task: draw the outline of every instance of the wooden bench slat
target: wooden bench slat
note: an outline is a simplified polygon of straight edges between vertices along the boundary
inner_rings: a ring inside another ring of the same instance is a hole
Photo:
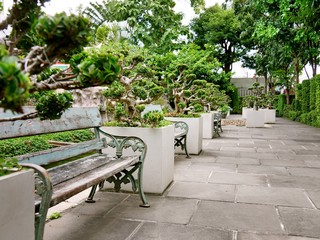
[[[136,156],[129,156],[127,157],[123,157],[115,161],[111,161],[104,165],[97,168],[93,171],[87,172],[69,180],[61,183],[55,186],[54,187],[51,203],[51,207],[61,202],[82,191],[90,187],[98,184],[108,178],[121,171],[138,162],[140,157]]]
[[[90,156],[64,164],[63,165],[52,168],[49,169],[48,172],[51,177],[51,181],[53,185],[54,186],[64,181],[68,181],[70,179],[89,171],[94,170],[99,167],[111,163],[109,162],[116,159],[107,154],[95,154]]]
[[[15,137],[28,136],[43,134],[59,132],[71,130],[75,130],[87,128],[99,127],[102,123],[100,113],[98,108],[71,108],[64,112],[61,119],[51,120],[29,119],[31,120],[20,120],[4,122],[1,122],[0,126],[1,128],[0,135],[0,139],[15,138]]]
[[[103,141],[99,139],[96,139],[92,140],[60,147],[33,153],[28,154],[20,156],[17,157],[21,163],[30,163],[28,162],[34,163],[40,165],[47,165],[47,164],[67,159],[76,156],[87,153],[94,150],[102,149],[104,145]]]

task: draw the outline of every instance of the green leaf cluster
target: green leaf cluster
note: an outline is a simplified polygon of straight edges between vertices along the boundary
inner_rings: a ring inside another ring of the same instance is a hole
[[[9,109],[22,113],[22,106],[27,98],[28,96],[28,90],[31,84],[29,79],[22,71],[17,58],[12,56],[8,56],[6,50],[2,44],[0,47],[0,107],[4,107],[5,110]]]
[[[14,158],[6,159],[0,157],[0,177],[6,175],[15,171],[18,171],[22,169],[18,162],[18,159]]]
[[[38,100],[36,107],[36,109],[41,120],[48,119],[59,119],[65,110],[66,110],[72,106],[73,98],[71,93],[67,92],[59,93],[57,93],[50,91],[45,94],[42,95]]]

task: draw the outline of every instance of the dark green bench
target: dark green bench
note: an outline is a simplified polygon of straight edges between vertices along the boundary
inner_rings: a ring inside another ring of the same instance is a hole
[[[87,202],[94,202],[93,198],[96,191],[97,186],[102,185],[105,180],[114,183],[116,192],[120,190],[121,184],[131,182],[134,193],[138,190],[142,202],[141,207],[150,207],[144,194],[142,186],[143,164],[147,149],[145,144],[140,138],[132,136],[125,137],[111,135],[100,129],[102,123],[100,114],[98,108],[73,108],[65,112],[59,120],[46,120],[42,121],[38,119],[26,120],[21,120],[6,122],[0,122],[0,139],[6,139],[72,130],[92,128],[95,133],[96,138],[89,141],[58,147],[43,151],[29,154],[17,157],[23,166],[34,169],[36,181],[35,212],[35,239],[40,240],[43,238],[44,229],[48,208],[57,204],[86,189],[91,188]],[[46,170],[43,166],[49,164],[58,162],[74,157],[78,158],[77,159]],[[122,156],[123,150],[129,148],[133,151],[129,156]],[[113,148],[115,153],[111,155],[103,152],[105,148]],[[137,177],[132,176],[134,172],[137,172]],[[89,156],[84,157],[82,156],[90,152]]]
[[[174,125],[174,147],[181,147],[182,150],[184,150],[187,158],[191,158],[190,157],[187,150],[187,140],[188,128],[189,130],[188,124],[182,121],[173,121]]]
[[[221,117],[221,113],[219,112],[215,112],[214,115],[213,125],[214,131],[216,134],[216,135],[220,136],[220,133],[218,132],[223,132],[222,128]]]

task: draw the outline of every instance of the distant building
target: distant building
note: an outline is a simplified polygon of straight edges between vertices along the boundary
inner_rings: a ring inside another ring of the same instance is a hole
[[[242,96],[251,95],[251,90],[249,90],[250,86],[251,88],[254,82],[259,82],[260,84],[260,86],[265,86],[265,81],[263,77],[249,78],[245,78],[245,77],[243,78],[231,78],[231,83],[232,83],[236,86],[238,90],[239,96]]]

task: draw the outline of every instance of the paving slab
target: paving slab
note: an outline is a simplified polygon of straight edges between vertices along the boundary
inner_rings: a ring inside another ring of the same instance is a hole
[[[320,221],[320,210],[310,209],[297,208],[287,207],[279,207],[279,212],[281,217],[281,221],[283,222],[286,232],[291,235],[301,236],[308,237],[320,238],[320,229],[319,225]]]
[[[289,167],[287,168],[291,175],[298,176],[307,176],[311,177],[320,178],[320,167],[319,169],[313,168],[297,168]]]
[[[177,168],[179,169],[175,169],[174,174],[174,181],[178,181],[197,182],[208,182],[210,176],[212,172],[213,171],[209,169],[201,170],[192,170],[188,168],[189,169],[181,169]]]
[[[305,162],[308,167],[319,168],[320,168],[320,156],[319,159],[315,160],[308,160],[310,159],[306,160],[305,161]]]
[[[320,209],[320,189],[316,190],[318,191],[314,191],[308,190],[307,193],[314,205],[319,209]]]
[[[260,163],[260,161],[258,159],[245,157],[241,158],[239,156],[235,157],[218,156],[216,162],[219,163],[227,163],[242,164],[246,164],[253,165],[251,164],[259,165]]]
[[[272,159],[260,159],[261,165],[272,166],[280,166],[284,167],[291,166],[302,167],[306,167],[308,166],[306,162],[307,161],[301,160],[290,160]],[[320,164],[320,161],[319,162]]]
[[[273,187],[282,187],[293,188],[312,189],[319,189],[320,183],[320,178],[309,177],[305,176],[293,176],[273,175],[267,175],[268,180],[269,184]]]
[[[267,187],[253,186],[238,186],[236,193],[236,202],[248,203],[267,204],[273,205],[292,206],[298,207],[313,208],[313,206],[309,200],[305,193],[302,189],[295,189]]]
[[[106,217],[116,218],[132,219],[144,221],[152,221],[165,223],[184,224],[188,224],[196,208],[197,204],[199,200],[193,199],[185,199],[157,197],[148,196],[148,200],[151,206],[150,208],[146,208],[136,207],[140,204],[140,199],[136,196],[132,196],[115,207],[111,212],[110,211]]]
[[[99,240],[103,240],[108,239],[112,240],[127,239],[135,229],[139,226],[140,222],[139,221],[135,221],[120,219],[109,218],[92,216],[82,215],[77,215],[69,213],[59,219],[53,220],[47,223],[45,229],[44,240],[78,240],[82,239]]]
[[[235,196],[235,186],[233,185],[216,184],[200,183],[175,182],[168,192],[167,197],[174,197],[189,198],[209,200],[224,201],[234,202]]]
[[[239,165],[238,168],[238,172],[241,173],[245,173],[264,174],[269,174],[286,175],[290,175],[285,167],[274,166],[250,165]]]
[[[203,227],[193,226],[162,224],[164,223],[149,223],[147,222],[142,225],[137,232],[133,235],[132,240],[233,240],[233,235],[231,231],[225,231]]]
[[[281,228],[280,222],[275,208],[272,206],[252,204],[234,203],[230,203],[207,201],[201,201],[198,209],[192,218],[190,224],[192,225],[213,227],[215,228],[229,230],[247,230],[259,232],[280,234],[285,232]]]
[[[222,163],[218,163],[202,162],[192,162],[189,167],[190,170],[201,170],[206,169],[210,170],[214,172],[236,172],[237,168],[236,164],[230,163],[231,164],[225,163],[227,164]]]
[[[243,233],[239,232],[237,235],[237,240],[319,240],[319,238],[297,237],[297,236],[276,235],[264,235],[252,233]]]
[[[255,174],[239,173],[218,172],[214,172],[211,176],[209,180],[210,183],[232,184],[241,185],[256,185],[267,186],[267,180],[266,176],[262,175]]]

